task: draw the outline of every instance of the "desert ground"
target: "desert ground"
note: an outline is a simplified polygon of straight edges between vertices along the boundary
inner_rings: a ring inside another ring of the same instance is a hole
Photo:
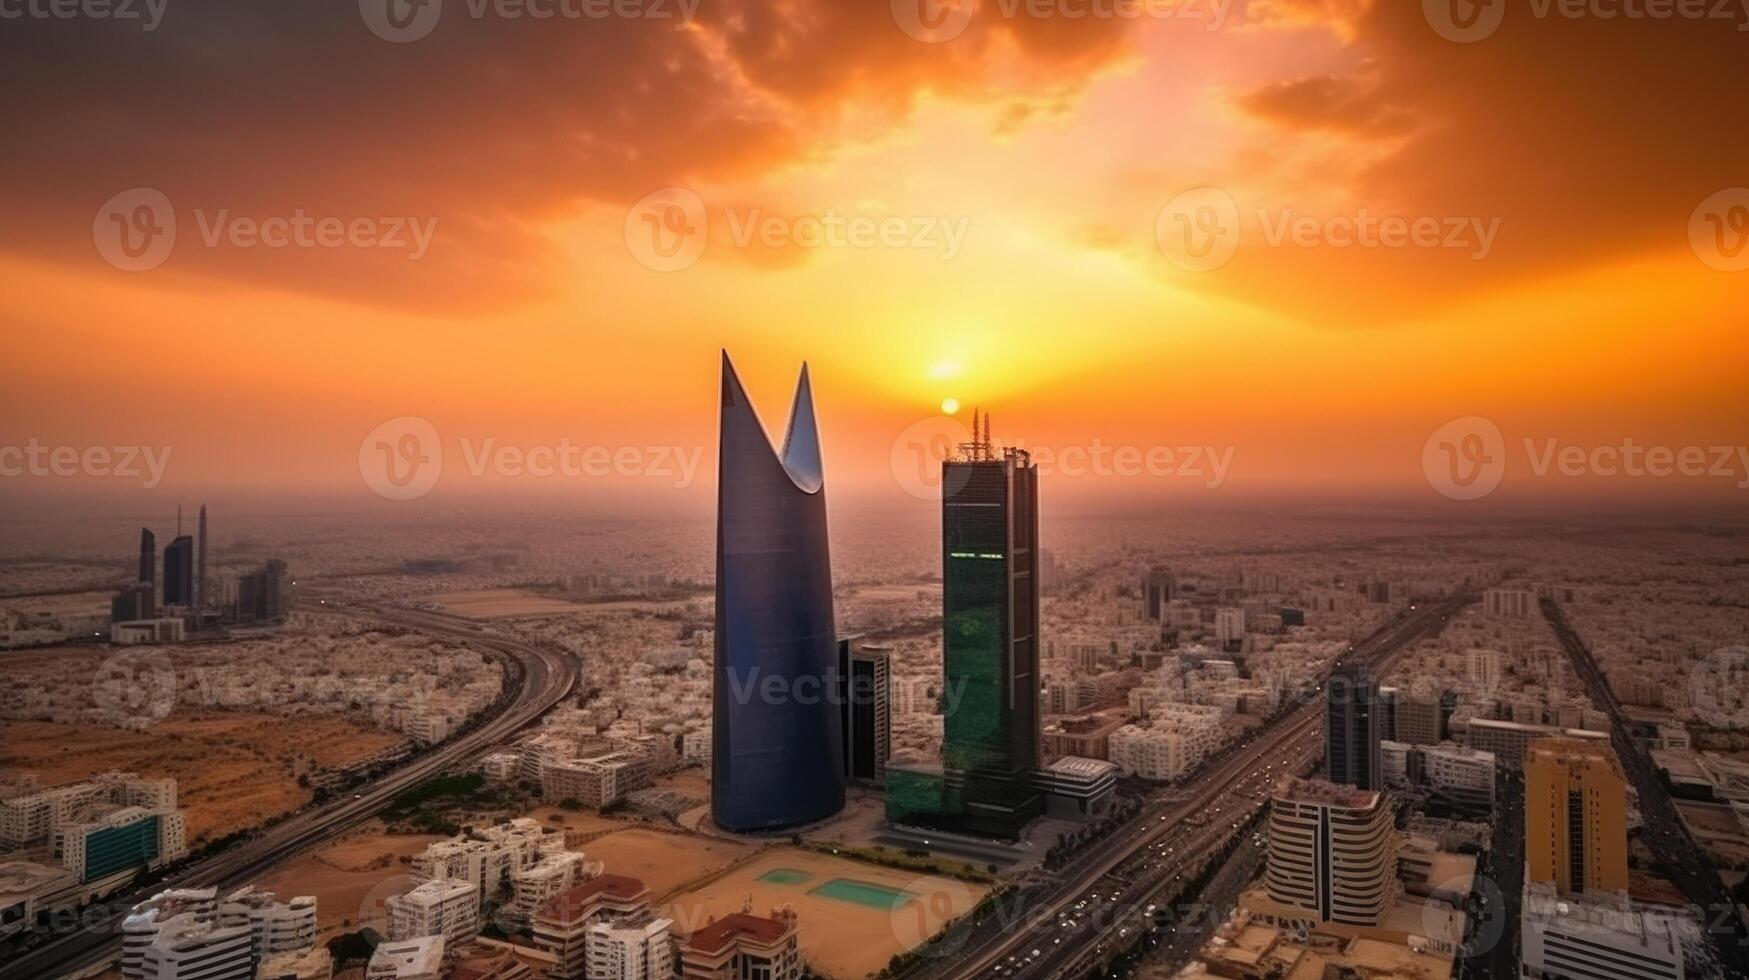
[[[283,718],[257,713],[177,710],[152,727],[140,732],[42,722],[0,722],[0,775],[12,777],[31,772],[43,786],[67,783],[110,770],[132,771],[147,777],[170,776],[178,780],[179,805],[187,811],[189,845],[262,823],[269,816],[294,809],[311,799],[311,792],[297,784],[298,767],[327,767],[360,758],[403,741],[399,736],[363,727],[336,716],[304,715],[291,725]]]
[[[443,593],[430,598],[453,614],[475,619],[492,619],[579,613],[584,609],[577,604],[559,599],[535,595],[514,589],[485,589]]]
[[[583,848],[590,859],[603,861],[606,873],[629,876],[642,880],[649,889],[652,899],[660,900],[681,888],[718,872],[756,852],[756,846],[725,840],[637,827],[596,838]]]
[[[717,877],[671,898],[662,913],[675,921],[677,931],[690,931],[717,917],[742,910],[749,903],[757,915],[787,905],[796,911],[802,949],[813,969],[837,980],[854,980],[880,971],[896,953],[912,948],[941,929],[946,920],[966,913],[983,897],[986,888],[946,879],[926,877],[785,845],[768,849]],[[842,889],[822,895],[820,888]]]
[[[388,835],[379,821],[373,821],[317,851],[303,853],[277,865],[254,884],[258,891],[273,891],[281,900],[304,894],[317,897],[319,927],[326,939],[381,916],[382,902],[391,896],[413,887],[404,861],[441,837],[421,835]]]

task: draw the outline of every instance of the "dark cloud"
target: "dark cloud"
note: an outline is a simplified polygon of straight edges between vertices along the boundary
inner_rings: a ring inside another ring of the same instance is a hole
[[[1749,105],[1737,96],[1749,81],[1749,13],[1733,5],[1734,20],[1567,18],[1557,12],[1538,19],[1531,3],[1510,2],[1494,34],[1470,43],[1454,43],[1432,28],[1420,2],[1331,3],[1327,0],[1275,0],[1271,10],[1290,21],[1325,15],[1364,68],[1352,75],[1314,78],[1261,87],[1238,100],[1243,108],[1271,125],[1267,157],[1291,167],[1296,149],[1332,132],[1352,137],[1349,177],[1374,213],[1500,219],[1498,243],[1485,262],[1448,250],[1250,249],[1206,283],[1215,289],[1274,302],[1318,319],[1371,322],[1409,315],[1485,287],[1648,254],[1684,250],[1689,215],[1711,193],[1749,183]],[[1340,305],[1328,302],[1331,282],[1355,286]],[[1291,202],[1243,202],[1291,207]]]
[[[0,231],[0,248],[107,271],[92,242],[92,218],[113,194],[140,186],[162,190],[178,212],[177,248],[156,276],[233,280],[425,311],[459,314],[533,299],[567,270],[535,228],[592,200],[624,205],[659,187],[755,175],[813,150],[845,99],[888,103],[898,119],[920,87],[986,99],[980,63],[997,38],[1011,38],[1039,64],[1077,73],[1114,48],[1127,25],[1111,23],[1050,35],[1027,23],[980,19],[950,44],[923,44],[898,29],[886,4],[830,0],[702,0],[693,30],[677,30],[675,19],[512,19],[477,0],[446,0],[428,36],[394,44],[368,30],[358,3],[273,0],[170,0],[158,28],[105,20],[18,20],[0,29],[0,76],[9,91],[0,185],[8,220]],[[202,247],[195,210],[209,223],[217,217],[403,217],[438,221],[429,255],[413,263],[402,250]]]

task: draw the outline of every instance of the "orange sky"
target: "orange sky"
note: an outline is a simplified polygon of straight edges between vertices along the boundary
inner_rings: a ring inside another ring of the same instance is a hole
[[[822,0],[702,0],[695,23],[471,18],[466,0],[452,0],[431,35],[401,44],[374,37],[351,5],[243,5],[189,0],[150,33],[106,23],[19,22],[0,41],[19,105],[1,166],[0,301],[8,350],[1,444],[172,446],[159,495],[273,489],[376,498],[358,472],[360,443],[384,419],[416,415],[440,433],[446,458],[432,499],[483,492],[674,491],[665,476],[576,480],[469,474],[463,446],[673,446],[705,453],[686,500],[710,499],[718,347],[728,347],[773,432],[780,430],[798,363],[811,362],[832,486],[900,494],[905,435],[949,398],[994,410],[998,437],[1042,447],[1215,447],[1231,454],[1223,480],[1061,474],[1059,493],[1089,500],[1225,493],[1385,492],[1440,501],[1423,472],[1423,442],[1450,418],[1479,415],[1498,425],[1514,458],[1507,489],[1564,494],[1584,481],[1526,473],[1523,444],[1712,446],[1745,443],[1749,274],[1689,240],[1702,201],[1749,182],[1749,113],[1739,100],[1749,38],[1735,23],[1536,18],[1515,4],[1494,36],[1460,44],[1433,31],[1419,3],[1312,0],[1236,3],[1217,25],[1207,0],[1168,20],[1007,16],[988,0],[954,39],[930,44],[906,35],[887,4]],[[208,244],[203,234],[221,209],[227,218],[293,216],[435,221],[429,249]],[[159,190],[176,212],[176,244],[161,266],[129,273],[104,259],[104,206],[131,187]],[[1232,260],[1205,272],[1175,264],[1168,201],[1210,185],[1236,204],[1240,230]],[[1476,246],[1337,247],[1329,221],[1365,214],[1494,228],[1482,258]],[[760,218],[805,237],[805,215],[903,228],[905,243],[818,247],[740,238]],[[643,216],[703,218],[696,263],[654,270]],[[1735,500],[1737,477],[1617,481],[1623,488]],[[705,208],[692,215],[639,205],[662,188],[682,188]],[[55,493],[66,480],[3,477],[0,493]],[[1310,218],[1314,241],[1271,241],[1273,225]],[[109,479],[100,488],[139,494],[137,481]]]

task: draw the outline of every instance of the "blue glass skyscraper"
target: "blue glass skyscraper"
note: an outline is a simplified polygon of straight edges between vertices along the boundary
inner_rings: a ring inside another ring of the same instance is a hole
[[[802,369],[781,453],[775,452],[725,352],[723,357],[719,455],[712,774],[713,817],[719,826],[732,831],[766,830],[817,821],[842,809],[845,798],[840,711],[834,695],[837,653],[820,443],[806,365]]]

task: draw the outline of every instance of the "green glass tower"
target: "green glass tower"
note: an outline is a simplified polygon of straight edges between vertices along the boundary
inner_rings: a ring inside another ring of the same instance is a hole
[[[979,435],[974,421],[974,438],[942,466],[943,574],[943,745],[940,769],[890,766],[888,770],[888,814],[890,821],[988,836],[1018,838],[1027,822],[1042,812],[1042,798],[1032,776],[1040,764],[1038,521],[1038,469],[1023,450],[1007,449],[997,456],[985,431]]]

